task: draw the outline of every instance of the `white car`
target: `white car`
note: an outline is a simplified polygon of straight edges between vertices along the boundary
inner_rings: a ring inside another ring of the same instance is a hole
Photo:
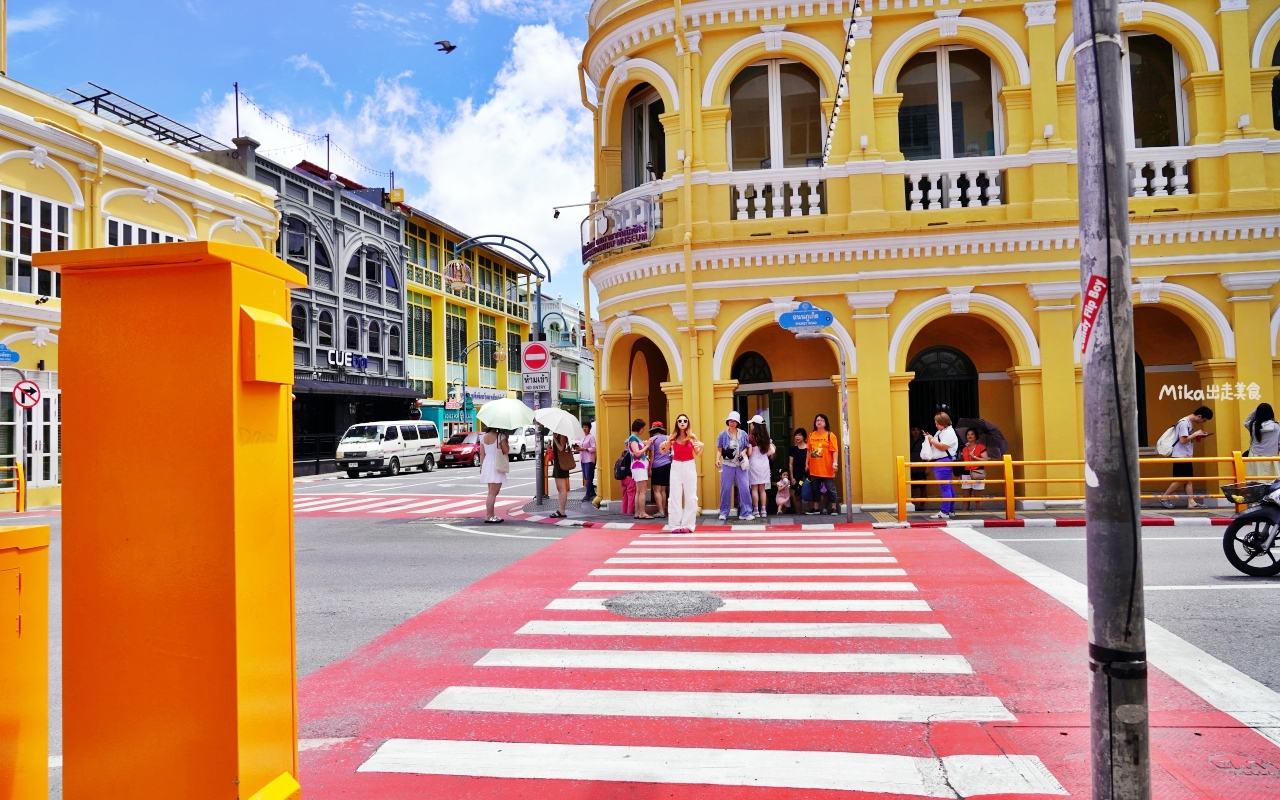
[[[402,469],[417,467],[423,472],[433,471],[440,459],[441,442],[435,423],[423,421],[398,421],[359,424],[350,427],[339,442],[336,454],[336,466],[338,470],[345,470],[349,478],[358,478],[362,472],[379,472],[385,475],[397,475]]]
[[[536,457],[537,443],[537,426],[527,426],[516,430],[508,436],[509,452],[509,457],[514,460],[521,460]]]

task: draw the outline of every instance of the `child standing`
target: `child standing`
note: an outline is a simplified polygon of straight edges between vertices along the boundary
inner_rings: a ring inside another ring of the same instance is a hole
[[[776,486],[775,504],[779,515],[789,513],[791,509],[791,494],[790,490],[791,484],[787,471],[783,469],[780,473]]]

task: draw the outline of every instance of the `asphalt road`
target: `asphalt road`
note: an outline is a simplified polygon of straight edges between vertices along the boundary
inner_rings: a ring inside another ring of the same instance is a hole
[[[295,482],[296,495],[340,493],[371,494],[403,494],[484,495],[487,489],[479,481],[479,467],[437,467],[433,472],[425,473],[414,470],[392,477],[369,475],[353,479],[342,473],[297,478]],[[534,496],[534,460],[530,458],[524,461],[513,461],[502,494],[507,495]]]

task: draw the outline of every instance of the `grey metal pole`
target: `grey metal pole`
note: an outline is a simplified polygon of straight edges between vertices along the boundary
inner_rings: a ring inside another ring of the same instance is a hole
[[[1128,208],[1129,177],[1124,142],[1122,51],[1116,0],[1075,0],[1078,168],[1082,298],[1087,561],[1091,692],[1092,795],[1095,800],[1148,800],[1151,796],[1143,583],[1141,555],[1140,500],[1132,306],[1130,299]]]
[[[840,372],[841,414],[841,430],[844,467],[844,479],[846,522],[853,523],[852,498],[850,432],[847,385],[847,356],[843,344],[836,336],[824,332],[796,333],[797,338],[822,338],[834,343],[838,352]]]
[[[536,448],[535,481],[535,499],[538,506],[543,504],[545,497],[544,489],[545,475],[545,458],[543,436],[539,430],[537,437]],[[541,276],[539,275],[536,286],[535,309],[535,319],[533,327],[535,341],[542,341],[542,307]],[[536,412],[540,407],[540,398],[541,392],[534,392],[533,408]]]

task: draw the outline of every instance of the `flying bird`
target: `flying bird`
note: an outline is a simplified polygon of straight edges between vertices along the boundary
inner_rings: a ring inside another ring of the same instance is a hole
[[[442,40],[434,43],[438,46],[438,51],[448,54],[457,49],[457,46],[452,44],[447,40]]]

